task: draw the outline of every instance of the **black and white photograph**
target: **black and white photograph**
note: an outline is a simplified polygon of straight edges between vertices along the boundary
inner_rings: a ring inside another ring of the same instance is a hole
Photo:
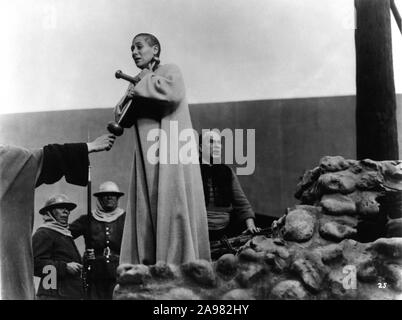
[[[402,300],[402,0],[8,0],[0,0],[0,179],[0,300],[152,300],[147,316],[186,318],[216,316],[251,316],[258,300]]]

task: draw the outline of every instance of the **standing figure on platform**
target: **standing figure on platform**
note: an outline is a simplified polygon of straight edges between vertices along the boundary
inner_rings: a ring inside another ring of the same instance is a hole
[[[101,184],[98,191],[94,195],[97,199],[96,209],[92,211],[91,216],[83,215],[73,222],[71,224],[69,228],[74,239],[80,236],[88,237],[85,242],[89,247],[85,249],[94,249],[94,256],[91,262],[91,268],[88,277],[90,291],[89,293],[91,300],[107,300],[112,299],[114,288],[116,284],[116,270],[119,264],[119,260],[125,217],[125,212],[122,208],[118,207],[118,199],[125,194],[120,191],[116,183],[108,181]],[[87,259],[92,257],[83,257]]]
[[[178,151],[187,143],[193,143],[197,154],[197,136],[193,133],[189,141],[180,141],[176,135],[186,129],[193,129],[186,98],[184,82],[179,68],[173,64],[159,65],[159,58],[161,48],[160,43],[153,35],[141,33],[134,37],[131,48],[132,56],[137,67],[142,70],[135,78],[135,83],[130,84],[126,93],[115,109],[117,122],[127,107],[134,108],[133,116],[133,138],[134,150],[132,172],[120,263],[154,264],[158,261],[177,264],[199,259],[211,260],[208,237],[207,219],[199,165],[192,163],[185,163],[178,158]],[[159,152],[157,161],[150,155],[156,144]],[[171,140],[178,145],[170,145]]]
[[[38,212],[43,215],[44,224],[37,229],[32,238],[34,261],[34,275],[41,278],[37,294],[38,300],[81,300],[84,298],[83,286],[81,277],[82,265],[80,254],[75,244],[68,226],[69,213],[76,208],[76,204],[71,202],[65,195],[55,195],[47,200],[43,208]],[[54,269],[49,268],[50,266]]]
[[[35,299],[35,290],[33,276],[32,234],[34,214],[34,189],[44,183],[49,184],[57,182],[64,176],[67,182],[75,185],[86,186],[88,179],[88,153],[96,152],[110,149],[116,137],[110,134],[101,136],[89,143],[50,144],[40,149],[30,150],[14,146],[0,146],[0,289],[0,299],[6,300],[23,299]]]
[[[235,236],[239,226],[245,228],[245,232],[253,234],[259,232],[261,229],[255,226],[255,214],[246,196],[234,171],[228,165],[221,163],[221,156],[222,150],[221,137],[217,132],[211,131],[203,132],[200,143],[201,147],[201,168],[208,219],[209,235],[210,241],[220,240],[224,236]]]

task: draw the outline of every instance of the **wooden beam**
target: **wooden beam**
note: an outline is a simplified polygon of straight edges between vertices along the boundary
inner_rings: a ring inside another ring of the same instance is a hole
[[[391,10],[395,19],[396,22],[401,33],[402,33],[402,20],[398,10],[395,4],[395,1],[393,0],[391,0],[390,4],[391,6]]]
[[[393,160],[399,158],[397,132],[396,109],[396,101],[393,69],[390,12],[390,0],[355,0],[356,16],[355,42],[356,48],[356,129],[357,159],[369,158],[375,160]]]

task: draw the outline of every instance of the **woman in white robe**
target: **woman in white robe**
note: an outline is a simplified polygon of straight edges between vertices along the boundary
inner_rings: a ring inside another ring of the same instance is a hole
[[[115,108],[117,121],[125,113],[127,108],[133,108],[131,116],[134,145],[133,163],[126,220],[123,236],[120,263],[154,264],[158,261],[179,264],[199,259],[210,260],[207,220],[200,170],[198,163],[184,163],[178,159],[177,151],[190,142],[194,144],[193,151],[197,152],[196,135],[192,134],[189,141],[178,141],[177,133],[183,132],[184,129],[192,129],[192,125],[185,93],[184,82],[179,68],[174,65],[159,65],[160,44],[158,40],[150,34],[139,34],[134,39],[131,47],[133,58],[138,68],[142,70],[135,78],[135,84],[131,83],[125,95]],[[155,161],[152,155],[157,145],[159,161]],[[198,155],[193,156],[196,160]]]

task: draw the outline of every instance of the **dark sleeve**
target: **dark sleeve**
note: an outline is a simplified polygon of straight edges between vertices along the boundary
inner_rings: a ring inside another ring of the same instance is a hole
[[[69,225],[69,229],[71,232],[73,239],[75,239],[82,235],[85,235],[85,233],[87,229],[87,217],[86,215],[82,215],[74,221]]]
[[[33,248],[34,264],[34,275],[38,277],[43,277],[43,268],[48,265],[53,265],[56,269],[58,278],[63,278],[66,274],[66,270],[67,266],[66,262],[53,260],[52,254],[53,246],[53,240],[51,236],[47,234],[47,232],[39,229],[33,236],[32,243]]]
[[[233,211],[239,221],[244,221],[249,218],[255,219],[255,215],[249,202],[245,194],[235,173],[231,168],[232,182]]]
[[[60,180],[64,176],[67,182],[75,185],[86,186],[88,178],[88,167],[89,163],[88,154],[88,148],[86,143],[71,143],[69,144],[52,144],[48,145],[43,148],[43,160],[41,172],[37,182],[36,186],[43,184],[52,184]]]

